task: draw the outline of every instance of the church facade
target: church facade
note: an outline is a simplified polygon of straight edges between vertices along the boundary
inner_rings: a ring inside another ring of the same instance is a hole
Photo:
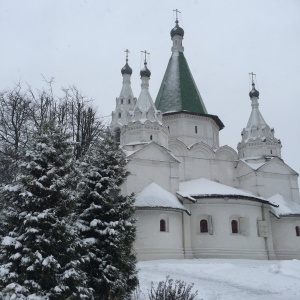
[[[256,89],[254,80],[249,95],[251,102],[251,113],[247,125],[242,131],[242,137],[236,152],[232,147],[219,145],[219,133],[225,127],[218,116],[208,113],[186,61],[182,41],[185,33],[176,20],[176,26],[171,30],[172,52],[155,104],[149,92],[149,81],[151,74],[145,57],[144,68],[140,71],[141,81],[141,91],[139,97],[135,98],[130,85],[132,71],[126,57],[126,64],[121,70],[123,81],[120,95],[116,99],[116,107],[112,114],[111,128],[119,145],[128,159],[128,169],[130,174],[122,187],[122,194],[136,194],[137,237],[135,247],[139,260],[178,258],[213,258],[300,259],[300,202],[298,182],[298,173],[286,164],[281,156],[281,141],[275,137],[274,129],[268,126],[259,110],[259,93]]]

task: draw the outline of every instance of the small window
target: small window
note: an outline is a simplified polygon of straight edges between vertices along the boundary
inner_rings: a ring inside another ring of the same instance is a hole
[[[152,140],[152,135],[150,135],[150,140]]]
[[[197,126],[195,126],[195,132],[197,135]]]
[[[273,154],[271,149],[270,152],[272,154]]]
[[[238,233],[238,221],[236,220],[232,220],[231,223],[231,228],[233,234]]]
[[[123,104],[123,99],[121,99],[121,104]]]
[[[170,128],[171,127],[167,126],[169,132],[170,134]]]
[[[166,232],[166,221],[163,219],[161,219],[160,222],[160,231],[162,232]]]
[[[121,113],[119,111],[118,118],[121,118]]]
[[[296,236],[298,236],[299,238],[300,234],[300,227],[298,226],[295,227],[296,232]]]
[[[128,104],[132,103],[131,102],[130,98],[129,100],[128,98]]]
[[[207,220],[203,219],[205,220],[201,220],[200,223],[200,231],[201,233],[205,233],[208,232],[208,224]]]

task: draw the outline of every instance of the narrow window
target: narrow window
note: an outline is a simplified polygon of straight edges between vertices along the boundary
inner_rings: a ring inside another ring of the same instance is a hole
[[[272,154],[273,154],[271,149],[270,152]]]
[[[300,236],[300,227],[298,226],[295,227],[296,231],[296,236]]]
[[[150,140],[152,140],[152,135],[150,135]]]
[[[195,126],[195,132],[197,135],[197,126]]]
[[[233,220],[232,219],[231,224],[232,233],[238,233],[238,221],[237,220]]]
[[[200,232],[203,233],[208,232],[208,224],[207,220],[203,219],[205,220],[201,220],[200,223]]]
[[[169,132],[170,134],[170,128],[171,127],[167,126]]]
[[[131,102],[130,98],[129,100],[128,98],[128,104],[132,103]]]
[[[123,104],[123,99],[121,99],[121,104]]]
[[[160,231],[162,232],[166,232],[166,221],[163,219],[161,219],[160,222]]]
[[[121,118],[121,113],[119,111],[118,117]]]

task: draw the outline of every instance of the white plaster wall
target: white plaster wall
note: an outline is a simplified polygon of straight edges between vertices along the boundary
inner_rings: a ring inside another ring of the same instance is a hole
[[[266,142],[257,141],[253,141],[253,142],[244,143],[240,143],[238,144],[239,156],[241,158],[253,157],[258,156],[265,156],[263,155],[270,156],[276,156],[281,157],[281,144]]]
[[[247,190],[253,193],[258,196],[268,198],[276,194],[281,194],[286,198],[295,201],[296,203],[300,203],[299,194],[298,179],[298,175],[287,174],[283,174],[277,173],[278,171],[274,169],[272,173],[272,169],[259,171],[250,170],[247,166],[243,167],[243,166],[237,170],[239,185],[241,189]],[[245,175],[241,175],[241,173],[245,173],[245,171],[249,173]]]
[[[134,247],[137,253],[138,260],[167,259],[179,259],[184,258],[183,252],[182,231],[182,215],[184,212],[165,210],[136,210],[137,226],[137,235]],[[167,219],[167,232],[160,232],[160,219]]]
[[[154,124],[139,124],[141,123],[135,124],[129,123],[129,125],[122,128],[121,135],[121,145],[126,145],[126,144],[139,141],[140,142],[149,142],[154,141],[168,149],[168,135],[164,132],[164,128],[160,125],[158,123]]]
[[[163,116],[163,122],[169,129],[169,138],[175,137],[182,141],[188,147],[193,144],[197,142],[203,142],[213,148],[219,148],[219,128],[215,122],[211,118],[207,117],[189,114],[181,113],[183,114],[176,114],[167,116]],[[197,126],[197,132],[195,132],[195,126]]]
[[[238,172],[238,177],[239,187],[242,189],[247,190],[251,192],[255,195],[258,195],[257,180],[256,175],[254,171],[248,171],[251,172],[246,175],[241,176],[240,177]]]
[[[296,235],[295,227],[300,225],[300,216],[290,216],[282,217],[279,219],[272,215],[271,218],[272,230],[273,236],[274,250],[276,254],[277,259],[300,259],[300,237]]]
[[[127,188],[122,190],[127,193],[125,194],[138,193],[145,187],[154,181],[156,183],[166,190],[170,192],[175,194],[179,187],[178,167],[178,163],[174,162],[163,161],[155,160],[132,159],[127,168],[130,173],[125,183]]]
[[[291,184],[290,175],[284,175],[272,173],[258,172],[257,175],[257,179],[259,183],[258,188],[258,193],[262,196],[267,198],[270,197],[275,194],[280,194],[284,196],[285,198],[294,200],[291,188]]]
[[[201,142],[194,144],[191,148],[187,148],[182,142],[172,139],[174,140],[170,140],[169,147],[173,154],[177,157],[180,162],[179,171],[180,177],[180,181],[186,181],[196,179],[203,177],[234,187],[238,187],[239,184],[236,178],[237,171],[236,167],[237,163],[237,153],[231,148],[227,146],[220,147],[216,152],[210,147],[208,145]]]
[[[190,204],[189,207],[192,213],[190,225],[191,239],[191,245],[194,257],[199,258],[242,258],[267,259],[267,255],[265,243],[265,239],[258,236],[257,225],[257,220],[262,220],[262,203],[246,200],[205,199],[201,199],[195,204]],[[231,234],[231,220],[234,216],[236,218],[243,217],[249,219],[249,235],[235,234]],[[213,234],[205,233],[200,233],[200,215],[212,215]]]

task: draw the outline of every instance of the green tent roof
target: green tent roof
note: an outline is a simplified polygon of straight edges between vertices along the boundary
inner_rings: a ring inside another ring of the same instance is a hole
[[[182,52],[174,52],[171,57],[168,64],[160,89],[155,102],[157,109],[162,111],[163,113],[168,112],[173,112],[186,111],[194,113],[207,114],[207,111],[192,75],[186,60]]]

